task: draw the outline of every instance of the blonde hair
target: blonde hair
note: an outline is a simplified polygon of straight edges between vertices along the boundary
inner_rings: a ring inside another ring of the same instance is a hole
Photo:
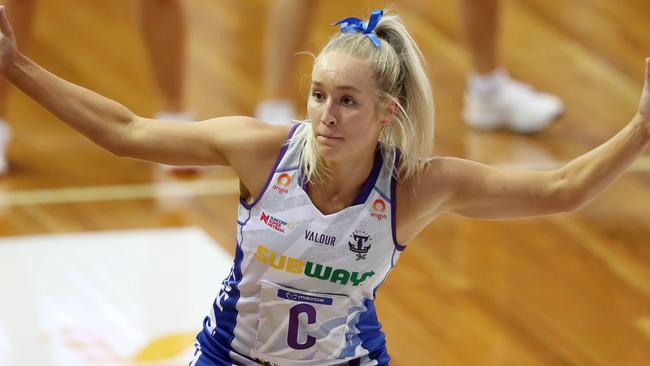
[[[406,179],[420,175],[433,148],[434,132],[434,106],[431,88],[424,69],[424,60],[421,52],[398,15],[383,15],[374,31],[382,45],[378,49],[367,36],[361,33],[347,33],[337,32],[321,51],[319,57],[330,52],[342,52],[368,62],[373,71],[380,101],[393,100],[398,108],[391,122],[381,129],[379,140],[385,164],[393,164],[393,157],[388,154],[394,148],[401,150],[401,161],[399,173]],[[330,175],[323,163],[322,157],[318,155],[317,141],[310,127],[297,134],[293,139],[304,143],[301,165],[309,182],[321,182]]]

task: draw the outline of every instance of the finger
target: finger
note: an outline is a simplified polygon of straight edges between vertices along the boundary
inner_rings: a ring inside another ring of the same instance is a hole
[[[8,19],[6,15],[6,9],[4,5],[0,7],[0,30],[5,36],[10,38],[13,37],[13,31]]]

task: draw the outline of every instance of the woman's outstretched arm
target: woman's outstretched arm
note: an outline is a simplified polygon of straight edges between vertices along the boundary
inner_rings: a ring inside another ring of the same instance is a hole
[[[170,123],[140,117],[119,103],[87,89],[69,82],[49,72],[19,52],[13,31],[6,15],[6,9],[0,6],[0,71],[12,83],[55,116],[102,147],[117,155],[158,162],[181,165],[228,165],[244,169],[249,160],[254,161],[260,148],[269,147],[264,142],[277,140],[278,132],[262,122],[246,117],[227,117],[186,124]],[[282,130],[279,136],[287,135]]]
[[[430,162],[422,181],[417,190],[422,196],[431,198],[429,207],[419,207],[422,212],[434,218],[437,213],[448,211],[471,217],[485,219],[499,219],[538,216],[562,212],[570,212],[584,207],[626,170],[642,153],[650,142],[650,57],[645,62],[646,70],[645,81],[638,111],[628,124],[612,138],[598,147],[571,161],[559,169],[551,171],[530,171],[497,169],[484,164],[456,158],[436,158]]]

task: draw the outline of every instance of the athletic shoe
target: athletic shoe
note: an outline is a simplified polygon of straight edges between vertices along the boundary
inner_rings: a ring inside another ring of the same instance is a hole
[[[527,84],[511,79],[505,70],[499,70],[487,75],[471,75],[468,81],[468,88],[465,94],[465,104],[463,112],[463,116],[467,124],[479,130],[491,130],[506,128],[518,133],[534,133],[543,130],[562,114],[564,107],[562,100],[554,95],[537,91]]]

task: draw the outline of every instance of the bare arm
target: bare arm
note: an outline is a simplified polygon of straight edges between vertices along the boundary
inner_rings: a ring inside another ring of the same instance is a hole
[[[633,163],[643,152],[647,147],[650,141],[650,120],[644,120],[641,114],[636,114],[628,125],[608,141],[595,149],[573,160],[560,169],[559,172],[564,188],[568,193],[569,207],[573,210],[577,210],[585,206],[603,191]]]
[[[646,59],[646,77],[638,113],[633,118],[620,132],[600,146],[568,163],[560,169],[551,171],[529,171],[497,169],[483,164],[456,158],[438,158],[433,160],[425,173],[422,186],[418,190],[433,203],[423,209],[430,218],[442,211],[448,211],[471,217],[485,219],[498,219],[528,217],[575,211],[583,207],[604,190],[638,158],[650,143],[650,59]]]
[[[11,82],[57,117],[99,145],[119,156],[125,156],[144,160],[181,165],[231,165],[232,160],[245,153],[245,149],[254,149],[259,141],[274,133],[271,126],[248,117],[222,117],[199,122],[182,124],[139,117],[120,104],[89,90],[64,80],[49,72],[20,54],[14,63],[6,69],[5,75]]]
[[[6,78],[34,100],[44,107],[55,116],[99,145],[117,155],[159,162],[183,165],[241,165],[247,163],[241,159],[255,160],[255,151],[265,146],[264,141],[272,140],[276,142],[278,133],[262,122],[246,117],[227,117],[187,124],[169,123],[139,117],[122,105],[85,88],[66,81],[41,67],[20,53],[17,48],[13,32],[5,14],[6,10],[2,7],[0,11],[0,69]],[[279,137],[287,133],[280,131]]]
[[[66,81],[47,71],[19,53],[3,64],[3,73],[7,79],[27,95],[45,108],[55,116],[106,149],[115,153],[121,150],[122,140],[130,126],[130,124],[137,116],[124,106],[89,90]]]

